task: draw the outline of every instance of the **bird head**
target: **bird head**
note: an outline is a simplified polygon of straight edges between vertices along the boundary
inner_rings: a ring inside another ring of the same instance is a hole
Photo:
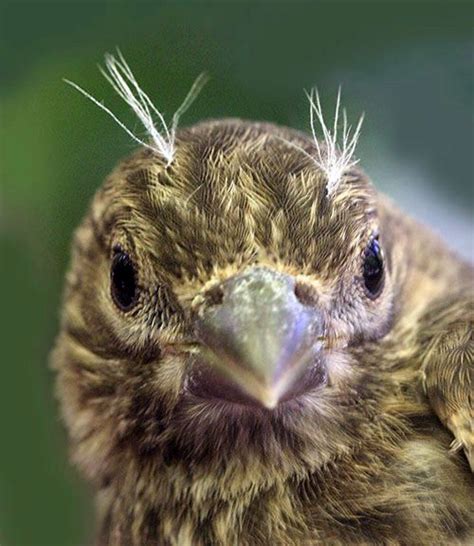
[[[53,355],[64,416],[72,438],[74,458],[91,477],[103,477],[124,465],[153,460],[168,465],[185,465],[196,473],[213,465],[222,473],[239,465],[258,467],[262,481],[270,467],[284,474],[327,464],[361,446],[377,427],[382,387],[377,374],[379,342],[392,328],[395,290],[390,255],[391,234],[382,228],[383,212],[374,188],[361,170],[353,166],[341,175],[340,183],[329,192],[326,175],[312,158],[316,153],[314,140],[299,132],[267,124],[233,120],[208,121],[177,132],[175,158],[167,164],[150,149],[142,149],[119,164],[96,195],[88,213],[75,235],[71,268],[67,277],[62,326]]]

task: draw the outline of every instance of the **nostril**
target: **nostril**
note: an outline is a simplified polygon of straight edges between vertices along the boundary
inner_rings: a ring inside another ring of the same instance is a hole
[[[316,297],[315,296],[313,287],[307,284],[300,281],[296,281],[294,287],[294,293],[296,297],[300,303],[307,306],[314,305],[316,301]]]
[[[224,297],[224,293],[221,285],[215,285],[207,290],[205,294],[205,300],[208,307],[216,306],[222,304]]]

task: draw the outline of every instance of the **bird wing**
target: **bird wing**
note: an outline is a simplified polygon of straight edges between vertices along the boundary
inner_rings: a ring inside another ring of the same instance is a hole
[[[424,323],[421,329],[422,357],[420,372],[423,388],[434,411],[442,422],[454,435],[452,446],[453,450],[463,449],[474,473],[474,342],[473,335],[474,313],[474,295],[471,288],[462,290],[447,300],[437,301],[424,316]]]

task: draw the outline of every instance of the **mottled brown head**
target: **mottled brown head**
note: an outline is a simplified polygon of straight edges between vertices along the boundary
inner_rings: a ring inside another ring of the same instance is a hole
[[[101,188],[75,238],[71,270],[68,275],[62,328],[53,357],[54,365],[59,371],[59,394],[72,439],[74,458],[91,477],[111,477],[118,469],[152,459],[176,467],[215,469],[232,484],[231,469],[243,464],[259,469],[251,478],[266,481],[277,466],[280,477],[307,472],[358,449],[367,440],[383,433],[385,443],[391,437],[384,426],[369,423],[381,418],[379,405],[384,386],[377,373],[376,342],[390,330],[393,321],[394,275],[390,265],[390,237],[380,224],[377,195],[365,175],[354,168],[346,172],[335,190],[328,195],[326,178],[310,157],[316,153],[312,139],[300,133],[268,124],[229,120],[205,122],[178,132],[174,162],[167,165],[151,150],[141,150],[120,164]],[[245,486],[243,476],[235,487]]]

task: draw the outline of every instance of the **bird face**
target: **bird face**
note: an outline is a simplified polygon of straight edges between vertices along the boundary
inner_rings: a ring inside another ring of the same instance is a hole
[[[120,164],[97,193],[90,211],[76,235],[66,293],[62,330],[52,359],[59,370],[59,392],[79,463],[94,477],[126,457],[160,456],[166,464],[185,461],[198,469],[200,464],[257,464],[281,467],[317,467],[353,450],[370,432],[367,423],[376,418],[383,385],[362,356],[378,351],[378,342],[391,328],[395,290],[390,269],[390,235],[382,232],[375,190],[360,170],[347,171],[337,188],[329,195],[324,176],[310,157],[315,147],[309,138],[297,132],[269,125],[227,120],[203,123],[178,132],[175,161],[167,166],[149,150],[142,150]]]

